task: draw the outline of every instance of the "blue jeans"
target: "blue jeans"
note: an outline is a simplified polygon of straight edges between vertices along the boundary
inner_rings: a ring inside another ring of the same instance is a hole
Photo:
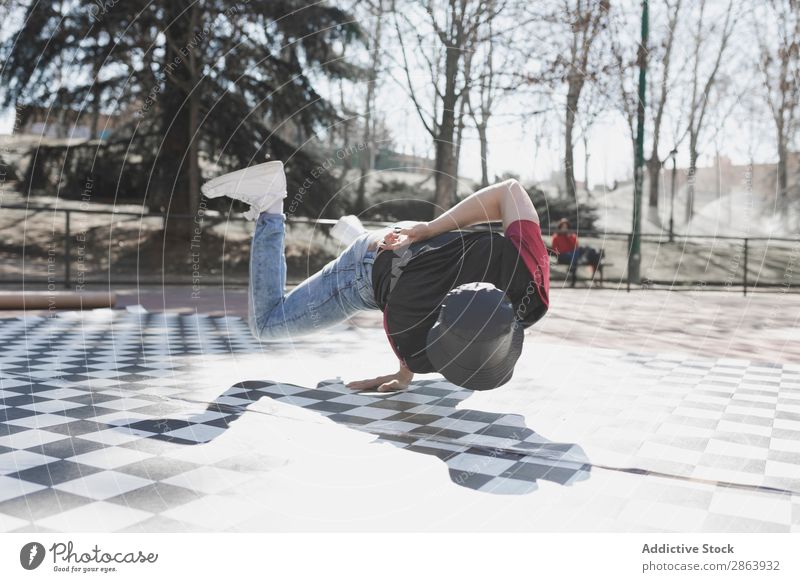
[[[264,341],[275,341],[289,339],[316,331],[340,322],[361,310],[380,309],[374,298],[372,283],[372,268],[376,252],[368,248],[376,236],[372,233],[364,233],[337,258],[285,295],[286,275],[286,262],[284,254],[284,216],[280,214],[262,214],[257,221],[251,248],[249,292],[249,325],[254,337]]]
[[[557,260],[558,264],[563,265],[563,264],[570,265],[571,269],[580,259],[582,254],[580,248],[576,248],[575,250],[558,254]]]

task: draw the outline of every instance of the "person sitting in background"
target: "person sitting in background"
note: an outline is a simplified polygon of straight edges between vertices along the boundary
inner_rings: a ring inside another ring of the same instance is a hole
[[[561,218],[557,224],[557,230],[552,237],[552,249],[557,254],[558,264],[574,264],[579,258],[579,248],[576,234],[570,231],[571,225],[567,218]]]
[[[571,231],[571,225],[568,219],[562,217],[557,224],[557,230],[552,237],[552,249],[556,253],[558,264],[567,264],[571,271],[581,258],[585,255],[587,264],[591,266],[593,278],[599,263],[599,253],[594,249],[587,247],[580,247],[578,243],[577,235]]]

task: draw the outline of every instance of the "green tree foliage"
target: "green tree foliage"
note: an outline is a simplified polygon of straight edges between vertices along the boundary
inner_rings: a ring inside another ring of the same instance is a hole
[[[107,142],[98,142],[87,163],[64,164],[64,168],[101,177],[117,186],[113,196],[128,197],[128,182],[140,189],[135,194],[152,209],[162,208],[171,213],[194,213],[200,200],[200,160],[206,160],[220,171],[264,161],[267,155],[286,161],[291,189],[297,189],[317,162],[303,142],[325,125],[337,121],[337,111],[316,89],[328,79],[355,78],[360,70],[343,57],[345,46],[362,37],[359,28],[345,11],[316,0],[98,0],[90,1],[15,2],[10,11],[20,15],[21,26],[0,46],[2,105],[22,105],[23,116],[33,111],[78,111],[83,123],[101,131],[96,121],[111,116],[122,123]],[[319,179],[297,209],[299,213],[314,214],[322,210],[336,185]],[[72,177],[72,182],[80,184],[84,176]]]

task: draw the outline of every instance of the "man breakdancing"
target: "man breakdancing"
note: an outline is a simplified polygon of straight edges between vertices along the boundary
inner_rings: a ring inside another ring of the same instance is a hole
[[[284,341],[342,321],[360,310],[382,309],[384,328],[400,364],[397,373],[347,384],[354,390],[398,391],[409,387],[415,373],[439,372],[452,383],[474,390],[492,389],[508,382],[521,352],[525,328],[539,320],[549,308],[549,261],[539,225],[539,217],[527,193],[513,178],[481,189],[434,220],[360,235],[342,254],[285,295],[286,274],[283,201],[286,196],[286,179],[281,161],[271,161],[217,177],[201,187],[208,198],[227,196],[250,204],[246,217],[257,221],[251,248],[249,292],[249,326],[255,337],[263,341]],[[491,231],[469,232],[459,230],[476,224],[502,220],[504,235]]]

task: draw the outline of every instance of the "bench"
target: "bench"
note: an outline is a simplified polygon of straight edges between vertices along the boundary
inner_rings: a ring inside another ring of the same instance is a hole
[[[566,266],[568,276],[570,276],[571,287],[575,287],[577,279],[577,268],[582,266],[591,267],[591,264],[587,261],[585,257],[581,257],[578,261],[567,265],[558,263],[557,256],[558,256],[552,248],[548,246],[547,248],[551,265],[556,266]],[[600,257],[596,270],[596,274],[599,274],[599,286],[603,286],[604,280],[604,267],[612,265],[605,261],[605,253],[603,249],[599,249]]]

